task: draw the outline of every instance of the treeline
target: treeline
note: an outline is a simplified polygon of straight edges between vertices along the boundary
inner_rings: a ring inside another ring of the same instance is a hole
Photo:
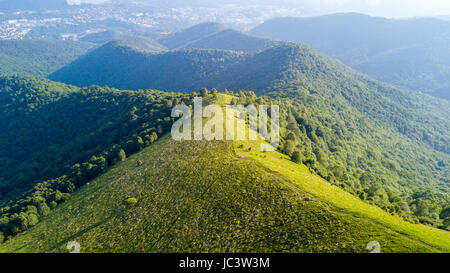
[[[2,168],[2,192],[6,194],[0,199],[3,203],[0,209],[0,237],[7,238],[15,235],[37,224],[40,218],[46,216],[50,210],[69,198],[72,193],[89,181],[99,176],[116,163],[154,143],[158,138],[169,131],[173,122],[171,115],[172,105],[182,103],[188,105],[192,102],[192,96],[180,94],[172,94],[156,91],[123,91],[95,86],[79,89],[47,81],[30,78],[11,77],[0,79],[0,101],[5,110],[0,124],[3,134],[0,142],[3,148],[13,145],[9,149],[2,149],[1,155],[6,162],[7,157],[18,157],[25,162],[18,167],[13,164],[7,166],[11,169]],[[7,135],[4,130],[6,126],[10,130]],[[33,167],[44,170],[36,172]],[[20,195],[27,187],[31,189]],[[39,133],[50,128],[50,132]]]

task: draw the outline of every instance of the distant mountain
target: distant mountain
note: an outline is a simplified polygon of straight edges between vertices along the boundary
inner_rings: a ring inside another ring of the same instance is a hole
[[[331,56],[339,59],[345,63],[380,80],[385,81],[412,90],[427,92],[442,97],[448,98],[450,93],[450,60],[447,55],[450,50],[450,22],[431,18],[405,19],[389,19],[372,17],[354,13],[349,14],[338,14],[309,18],[282,18],[270,20],[250,31],[252,35],[274,39],[298,42],[309,45]]]
[[[203,23],[187,29],[179,31],[166,37],[160,39],[157,41],[171,49],[192,48],[214,49],[243,51],[254,51],[261,50],[278,44],[280,43],[269,39],[254,37],[232,29],[228,29],[220,24],[212,23]]]
[[[215,34],[226,29],[226,27],[222,25],[215,23],[203,23],[193,27],[179,31],[162,38],[158,40],[159,43],[165,46],[170,49],[184,48],[188,44],[193,43],[208,36]]]
[[[66,0],[0,0],[0,11],[5,10],[5,11],[16,10],[34,10],[53,9],[55,10],[68,8],[69,6]]]
[[[121,35],[119,32],[110,30],[106,30],[108,31],[104,31],[93,33],[87,34],[78,38],[79,41],[88,42],[99,44],[104,44],[120,37]]]
[[[228,51],[197,49],[190,49],[166,52],[152,52],[126,43],[113,41],[83,56],[71,64],[49,76],[53,80],[73,84],[79,86],[85,86],[94,84],[126,89],[145,89],[158,87],[162,90],[179,91],[195,90],[203,86],[206,81],[213,83],[211,77],[228,66],[238,61],[245,54]]]
[[[127,49],[131,49],[138,52],[147,53],[163,52],[168,50],[167,48],[155,41],[149,38],[136,36],[121,35],[107,44],[106,47],[114,48],[118,48],[118,47]]]
[[[0,43],[0,74],[28,74],[38,76],[45,76],[56,71],[69,64],[94,47],[92,43],[86,43],[70,41],[50,40],[2,40]]]
[[[255,51],[265,49],[275,45],[280,44],[272,40],[254,37],[248,35],[231,29],[227,29],[211,35],[205,37],[196,41],[191,42],[186,44],[181,47],[186,48],[194,48],[217,49],[227,50],[242,51]]]

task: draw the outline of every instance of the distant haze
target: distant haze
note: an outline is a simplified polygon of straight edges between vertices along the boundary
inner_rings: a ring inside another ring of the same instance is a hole
[[[292,8],[297,9],[306,16],[318,15],[331,13],[344,12],[356,12],[385,17],[404,17],[427,16],[437,16],[450,15],[450,1],[446,0],[248,0],[243,3],[254,6],[257,5],[267,6],[267,5]],[[235,4],[240,2],[235,0],[197,0],[182,2],[176,0],[170,1],[165,1],[170,4],[177,3],[182,3],[186,6],[190,5],[195,6],[223,5],[231,3]],[[81,2],[88,3],[100,3],[107,2],[107,0],[68,0],[69,3],[77,3]],[[161,4],[165,0],[138,0],[132,2],[146,2],[150,4],[156,3]]]

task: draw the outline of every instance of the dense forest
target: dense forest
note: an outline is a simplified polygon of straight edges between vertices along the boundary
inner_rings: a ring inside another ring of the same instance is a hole
[[[71,41],[43,40],[0,40],[0,74],[19,74],[23,75],[27,74],[37,76],[46,76],[56,71],[69,64],[87,52],[95,46],[90,43]]]
[[[79,86],[87,86],[92,84],[105,85],[120,89],[155,89],[167,91],[178,91],[187,92],[207,86],[213,88],[213,76],[239,61],[247,54],[243,52],[225,51],[206,49],[187,49],[165,52],[150,52],[145,48],[136,45],[141,43],[136,39],[132,41],[112,41],[98,48],[83,56],[74,62],[49,76],[53,80]]]

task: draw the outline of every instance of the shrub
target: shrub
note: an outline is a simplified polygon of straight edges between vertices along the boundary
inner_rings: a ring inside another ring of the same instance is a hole
[[[130,206],[132,206],[136,204],[137,204],[138,200],[135,198],[129,198],[125,200],[125,203]]]

